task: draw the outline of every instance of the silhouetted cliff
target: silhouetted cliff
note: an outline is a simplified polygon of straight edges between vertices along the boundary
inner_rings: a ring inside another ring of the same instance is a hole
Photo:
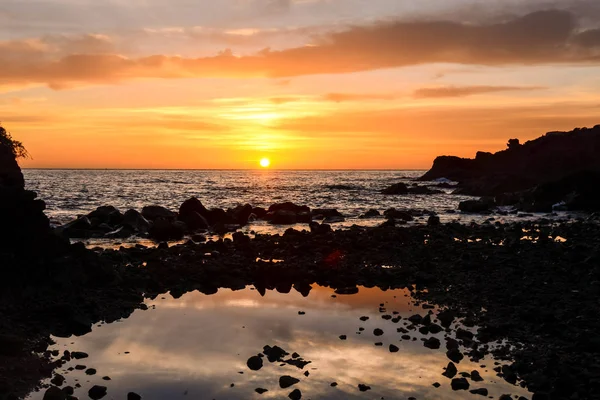
[[[481,196],[494,196],[506,193],[522,191],[544,184],[560,180],[581,172],[600,172],[600,124],[592,128],[578,128],[570,132],[551,132],[537,139],[522,144],[511,138],[507,149],[494,154],[490,153],[478,152],[474,160],[450,156],[437,157],[432,168],[419,180],[430,180],[445,178],[459,182],[459,193]]]

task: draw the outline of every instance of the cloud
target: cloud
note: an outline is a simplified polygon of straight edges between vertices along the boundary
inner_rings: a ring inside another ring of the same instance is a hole
[[[283,78],[317,74],[338,74],[433,63],[452,63],[493,66],[574,63],[600,63],[600,46],[597,30],[580,31],[572,13],[556,10],[536,12],[499,23],[476,25],[445,21],[407,22],[381,22],[363,26],[352,26],[344,30],[318,36],[311,45],[275,51],[267,49],[253,55],[237,56],[229,49],[215,56],[195,58],[165,55],[131,58],[116,53],[80,54],[81,44],[73,40],[57,44],[47,40],[0,42],[0,84],[45,84],[51,87],[60,88],[89,84],[115,83],[132,79],[214,77],[243,78],[260,77]],[[105,37],[87,37],[102,48]],[[56,56],[69,49],[74,53],[64,56]],[[62,50],[51,50],[52,45]]]
[[[417,89],[413,94],[413,97],[418,99],[425,98],[436,98],[459,97],[465,97],[473,95],[512,91],[528,91],[545,89],[544,87],[534,86],[525,86],[521,87],[515,86],[441,86],[439,87],[430,87]]]
[[[329,101],[337,102],[356,101],[381,100],[392,100],[398,98],[398,96],[393,94],[387,94],[383,93],[377,94],[346,93],[329,93],[324,95],[323,94],[323,99]]]

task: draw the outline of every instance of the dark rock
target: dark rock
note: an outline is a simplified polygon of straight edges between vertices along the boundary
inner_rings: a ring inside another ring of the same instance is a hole
[[[259,394],[263,394],[267,392],[268,392],[268,390],[263,388],[257,388],[256,387],[255,392]]]
[[[65,380],[64,376],[60,375],[61,374],[56,374],[51,380],[50,382],[54,385],[58,386],[62,386]]]
[[[150,228],[150,222],[145,218],[144,218],[142,214],[135,210],[131,209],[123,214],[123,219],[122,224],[131,228],[136,231],[140,233],[147,233]]]
[[[101,399],[106,396],[107,392],[107,387],[96,385],[94,385],[88,392],[88,396],[93,400],[97,400]]]
[[[374,209],[370,209],[365,213],[359,216],[361,217],[358,218],[364,219],[368,218],[372,218],[377,217],[381,215],[379,211]]]
[[[396,346],[392,344],[389,345],[389,350],[391,353],[395,353],[399,351],[399,348]]]
[[[434,386],[436,388],[438,388],[442,385],[438,382],[436,382],[431,385]]]
[[[239,205],[232,209],[230,209],[226,212],[231,216],[232,221],[236,224],[243,226],[247,225],[249,221],[250,215],[253,214],[253,208],[249,203],[244,205]]]
[[[74,394],[74,388],[71,386],[67,386],[61,389],[66,395],[70,396]]]
[[[440,340],[434,337],[431,337],[424,341],[424,346],[431,349],[439,349],[441,345]]]
[[[483,379],[480,374],[477,370],[473,370],[470,375],[471,376],[471,380],[475,382],[479,382],[483,381]]]
[[[90,368],[85,371],[86,376],[87,375],[95,375],[97,372],[97,370],[93,368]]]
[[[384,216],[389,219],[395,219],[405,221],[413,221],[414,217],[407,211],[396,210],[395,208],[390,208],[392,209],[389,209],[384,212]]]
[[[287,396],[291,399],[294,400],[300,400],[302,397],[301,391],[299,389],[295,389]]]
[[[436,226],[440,225],[441,222],[439,217],[433,215],[428,218],[428,223],[427,221],[428,226]]]
[[[364,384],[360,384],[359,383],[358,388],[361,392],[365,392],[372,389],[371,388],[371,387]]]
[[[338,386],[337,382],[333,382],[329,385],[332,387],[337,387]]]
[[[446,377],[451,379],[455,377],[458,371],[454,363],[450,362],[447,366],[444,373],[442,375]]]
[[[339,338],[341,340],[346,340],[347,338],[347,336],[345,335],[340,335]]]
[[[169,210],[164,207],[156,205],[152,205],[150,206],[146,206],[142,209],[142,213],[141,213],[143,217],[150,221],[154,221],[160,218],[162,219],[171,220],[175,219],[178,215],[174,212]]]
[[[338,210],[334,209],[313,209],[311,212],[312,218],[315,219],[333,218],[336,217],[344,218],[344,217]]]
[[[376,328],[375,330],[374,328],[373,334],[376,336],[382,336],[384,333],[382,329],[378,328]]]
[[[179,240],[183,238],[185,231],[185,226],[182,222],[173,220],[167,218],[159,217],[154,220],[154,222],[149,230],[149,234],[152,239],[158,241],[162,241]]]
[[[127,400],[140,400],[143,398],[140,395],[134,392],[129,392],[127,395]]]
[[[470,393],[483,396],[488,396],[488,390],[485,388],[478,388],[480,389],[476,389],[470,390]]]
[[[200,214],[196,212],[189,212],[185,214],[179,214],[179,220],[185,223],[188,229],[193,231],[201,229],[209,229],[209,224],[207,219]]]
[[[408,194],[425,195],[439,194],[444,193],[444,192],[440,190],[432,189],[426,186],[422,186],[416,185],[418,186],[413,186],[408,188]]]
[[[50,386],[46,391],[43,396],[43,400],[66,400],[66,396],[67,396],[62,390],[55,386]]]
[[[290,225],[298,223],[298,216],[295,212],[287,210],[278,210],[267,214],[268,218],[272,224],[285,225]]]
[[[451,382],[451,386],[454,391],[463,390],[468,390],[470,386],[466,378],[453,378]]]
[[[444,310],[446,311],[440,311],[437,315],[438,320],[440,321],[441,325],[445,327],[449,327],[453,321],[455,317],[455,315],[452,311],[448,310]]]
[[[273,347],[266,345],[268,346],[264,346],[263,350],[263,354],[267,356],[269,362],[282,361],[283,357],[284,357],[290,354],[281,348],[277,346],[273,346]]]
[[[398,183],[390,186],[382,190],[382,194],[389,195],[404,195],[409,193],[409,190],[406,184],[402,183]]]
[[[296,384],[301,381],[300,380],[287,375],[285,376],[281,376],[279,379],[279,386],[283,389],[287,388]]]
[[[74,351],[75,352],[71,352],[70,354],[73,359],[81,359],[88,358],[88,354],[84,352]]]
[[[488,198],[482,198],[478,200],[470,200],[464,201],[459,203],[459,210],[463,212],[470,213],[481,213],[490,211],[494,206],[495,208],[495,203],[494,199]]]
[[[452,361],[456,363],[459,363],[464,357],[460,351],[456,348],[451,348],[453,349],[448,350],[446,354],[448,358]]]

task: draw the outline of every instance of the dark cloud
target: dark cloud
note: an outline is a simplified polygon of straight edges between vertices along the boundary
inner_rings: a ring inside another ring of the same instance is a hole
[[[540,90],[546,88],[535,86],[526,86],[522,87],[516,86],[443,86],[439,87],[434,87],[420,88],[413,93],[413,97],[418,99],[423,98],[436,98],[459,97],[465,97],[473,95],[501,92],[514,91],[523,91]]]

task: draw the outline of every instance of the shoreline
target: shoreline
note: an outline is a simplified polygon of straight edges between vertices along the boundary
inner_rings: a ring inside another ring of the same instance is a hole
[[[134,247],[129,249],[88,251],[81,245],[74,245],[68,260],[59,261],[60,267],[40,276],[23,276],[3,290],[1,301],[9,306],[2,310],[5,326],[1,333],[19,333],[27,339],[22,348],[42,350],[49,335],[85,334],[95,322],[123,319],[142,306],[143,300],[168,292],[175,298],[195,289],[210,295],[220,288],[240,289],[252,284],[260,293],[270,288],[285,293],[293,289],[308,293],[312,284],[334,288],[340,293],[352,293],[357,286],[411,289],[417,299],[438,305],[455,317],[479,327],[477,335],[470,341],[460,340],[462,354],[477,359],[490,352],[500,359],[515,360],[510,370],[499,371],[505,380],[522,379],[533,392],[541,399],[578,393],[580,398],[589,398],[595,391],[594,376],[600,376],[600,367],[593,362],[600,352],[600,344],[593,335],[600,327],[597,314],[600,273],[600,225],[595,221],[552,225],[539,221],[496,225],[473,225],[448,224],[429,226],[355,228],[318,233],[289,230],[283,235],[257,235],[254,239],[238,232],[230,239],[169,246],[164,242],[156,248]],[[493,350],[485,344],[506,339],[520,348]],[[35,387],[42,376],[35,374],[20,391]],[[11,385],[10,376],[2,379],[3,383]],[[549,303],[554,305],[552,310],[545,310]],[[554,241],[559,236],[567,241]]]

